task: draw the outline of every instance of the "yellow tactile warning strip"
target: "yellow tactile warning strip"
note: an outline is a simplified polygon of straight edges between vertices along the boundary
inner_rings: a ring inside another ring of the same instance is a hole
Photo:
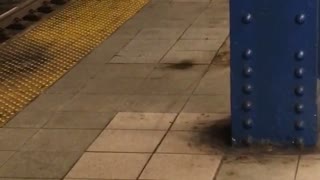
[[[51,85],[63,75],[83,57],[110,35],[122,24],[131,17],[146,4],[149,0],[75,0],[55,15],[42,23],[27,33],[0,46],[0,126],[2,126],[26,105],[37,96],[46,88]]]

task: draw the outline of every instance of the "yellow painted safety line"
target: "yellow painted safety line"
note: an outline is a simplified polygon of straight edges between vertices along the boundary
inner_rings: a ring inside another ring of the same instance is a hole
[[[131,17],[146,4],[149,0],[77,0],[72,2],[54,16],[43,22],[33,29],[25,34],[10,41],[0,47],[0,126],[2,126],[44,90],[55,82],[88,53],[110,35],[127,20]]]

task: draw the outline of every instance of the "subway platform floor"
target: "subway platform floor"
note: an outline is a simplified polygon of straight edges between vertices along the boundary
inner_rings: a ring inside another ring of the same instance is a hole
[[[244,151],[232,151],[229,142],[230,93],[229,76],[229,19],[228,0],[152,0],[149,4],[117,30],[114,34],[97,47],[68,73],[31,103],[0,130],[0,180],[45,179],[88,180],[94,179],[109,180],[113,179],[132,180],[256,180],[315,180],[320,178],[320,155],[313,153],[305,155],[298,153],[251,153]]]

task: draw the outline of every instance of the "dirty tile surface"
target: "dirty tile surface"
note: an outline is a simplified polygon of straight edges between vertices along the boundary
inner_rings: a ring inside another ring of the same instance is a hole
[[[113,152],[139,152],[152,153],[160,142],[164,135],[166,131],[158,131],[138,130],[104,130],[101,134],[89,148],[88,151],[92,151],[96,152],[98,151]]]
[[[221,156],[204,155],[196,155],[174,154],[155,154],[143,172],[140,179],[174,179],[195,180],[195,179],[202,180],[212,180],[214,177],[217,169],[220,163]]]
[[[167,130],[176,117],[176,113],[143,113],[123,112],[119,112],[107,127],[107,129],[127,129],[146,130]]]
[[[258,179],[263,180],[293,180],[295,177],[296,168],[298,160],[298,156],[286,157],[260,157],[239,156],[235,157],[227,157],[223,162],[216,180],[235,180],[233,179],[242,180],[254,180]]]
[[[148,159],[150,155],[148,154],[133,154],[111,153],[88,153],[90,152],[84,154],[78,162],[69,173],[66,178],[84,178],[107,179],[136,179],[139,175]]]

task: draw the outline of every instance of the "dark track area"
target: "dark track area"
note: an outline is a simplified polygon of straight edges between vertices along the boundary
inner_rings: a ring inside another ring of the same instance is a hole
[[[8,11],[13,8],[20,3],[22,3],[28,0],[0,0],[0,15]]]

